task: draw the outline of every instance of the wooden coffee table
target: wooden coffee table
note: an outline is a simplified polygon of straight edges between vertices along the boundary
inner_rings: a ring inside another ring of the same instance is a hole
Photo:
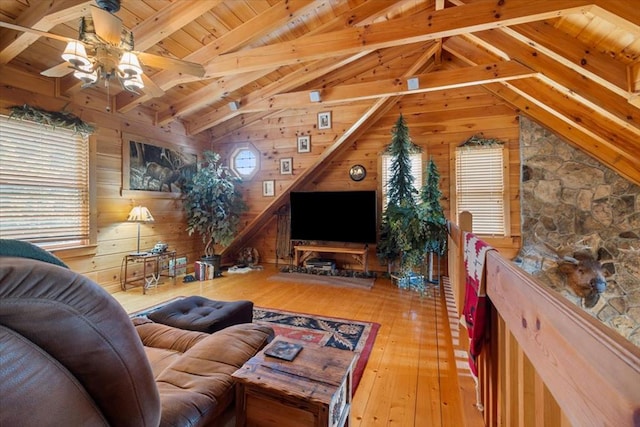
[[[349,415],[352,390],[352,372],[356,353],[349,351],[336,349],[276,336],[276,339],[232,375],[237,380],[236,393],[236,426],[285,427],[317,426],[328,427],[340,427],[349,425]],[[288,361],[265,355],[266,351],[278,341],[302,344],[303,348],[292,361]]]

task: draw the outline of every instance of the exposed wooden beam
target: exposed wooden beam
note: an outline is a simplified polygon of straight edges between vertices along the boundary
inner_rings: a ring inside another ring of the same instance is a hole
[[[365,51],[340,60],[331,60],[317,61],[295,71],[291,73],[282,80],[266,86],[252,94],[251,98],[246,98],[239,101],[241,105],[250,105],[253,98],[262,99],[301,85],[348,64],[360,59],[371,52]],[[215,110],[206,114],[202,114],[191,120],[187,120],[186,126],[190,133],[196,134],[219,124],[228,119],[243,113],[243,111],[230,112],[226,106]]]
[[[260,70],[252,73],[244,73],[206,86],[183,99],[179,103],[172,105],[168,110],[158,113],[158,124],[163,125],[177,117],[188,114],[204,106],[203,100],[224,98],[226,94],[262,77],[264,73]],[[357,60],[370,53],[368,51],[340,60],[333,60],[317,61],[290,73],[284,78],[254,92],[263,96],[268,96],[274,93],[278,93],[298,86]],[[198,133],[242,112],[230,112],[226,105],[212,112],[202,115],[193,120],[187,120],[189,128]],[[241,104],[248,101],[242,100]]]
[[[618,27],[633,33],[637,36],[640,36],[640,9],[637,2],[626,0],[593,0],[596,6],[591,9],[591,12]]]
[[[626,65],[614,59],[609,55],[600,52],[587,45],[582,43],[574,37],[556,29],[551,24],[544,22],[539,22],[507,28],[502,28],[503,32],[553,59],[566,67],[575,71],[597,82],[602,86],[624,97],[628,97]]]
[[[553,87],[538,79],[530,79],[526,81],[516,81],[503,83],[523,96],[555,115],[562,120],[581,130],[585,133],[591,133],[593,138],[600,141],[600,146],[607,146],[619,155],[632,159],[640,163],[640,138],[635,134],[620,128],[606,118],[602,116],[588,106],[572,98],[567,98]]]
[[[46,32],[55,26],[71,19],[78,19],[89,12],[89,6],[94,2],[89,0],[52,0],[35,2],[26,13],[22,14],[14,24]],[[40,35],[26,32],[13,36],[11,30],[3,29],[0,32],[0,65],[8,63],[41,37]]]
[[[490,44],[499,49],[515,60],[519,61],[548,78],[550,84],[554,83],[554,87],[563,93],[566,97],[579,99],[601,115],[636,134],[640,137],[640,111],[627,103],[626,98],[604,88],[596,82],[587,78],[573,68],[569,68],[532,47],[508,36],[501,30],[492,30],[459,37],[449,38],[445,44],[445,49],[471,64],[475,64],[495,59],[479,49],[475,49],[466,39],[474,43],[480,41],[483,45]]]
[[[320,59],[356,53],[364,48],[376,49],[426,41],[455,35],[553,18],[572,13],[581,13],[591,8],[589,0],[559,0],[552,2],[534,2],[527,0],[504,1],[498,4],[491,0],[481,0],[476,3],[435,11],[427,11],[411,16],[373,24],[360,28],[353,28],[316,35],[297,40],[221,55],[214,59],[206,66],[207,77],[218,77],[230,73],[247,72],[265,68],[301,63],[314,59]]]
[[[570,143],[634,182],[640,183],[640,146],[631,139],[631,135],[608,130],[603,120],[592,113],[590,118],[584,106],[577,104],[569,106],[565,104],[559,105],[553,101],[553,95],[541,96],[540,90],[554,91],[541,83],[531,82],[516,82],[514,83],[491,84],[486,86],[492,92],[521,109],[528,116],[535,106],[536,115],[530,114],[533,118],[538,120],[544,118],[541,122],[550,129],[568,138]],[[510,91],[501,90],[500,85],[506,88]]]
[[[262,13],[223,35],[205,46],[186,56],[183,60],[199,63],[206,63],[213,57],[238,48],[243,45],[270,33],[289,20],[295,19],[308,10],[313,3],[312,0],[281,0]],[[186,75],[170,70],[163,70],[153,75],[153,81],[165,91],[179,84],[197,80],[195,76]],[[153,95],[145,93],[138,97],[132,98],[123,93],[116,98],[117,111],[124,113],[151,99]],[[159,114],[166,118],[166,112]],[[182,3],[177,1],[177,5]],[[150,21],[150,26],[154,23]]]
[[[372,52],[364,51],[356,55],[341,60],[329,59],[309,64],[291,73],[281,80],[243,97],[240,101],[241,107],[239,111],[231,112],[225,107],[221,108],[187,121],[187,127],[190,131],[199,132],[205,129],[214,127],[235,116],[243,114],[243,127],[249,123],[249,117],[253,117],[253,120],[261,120],[263,116],[249,116],[245,111],[257,102],[267,101],[278,94],[298,87],[312,80],[364,57]],[[439,49],[437,43],[429,42],[418,48],[407,47],[395,49],[389,54],[384,55],[387,61],[403,55],[407,49],[412,48],[417,52],[422,50],[421,57],[430,59]],[[309,101],[308,92],[304,92],[299,98],[308,105]],[[379,58],[370,58],[376,61]],[[289,108],[288,105],[282,108]]]
[[[530,96],[524,96],[506,85],[497,83],[484,86],[485,88],[518,109],[524,114],[530,117],[564,138],[571,145],[602,162],[635,184],[640,185],[640,154],[634,159],[622,156],[607,144],[602,144],[601,138],[594,136],[592,132],[586,131],[565,120],[532,100]]]
[[[212,99],[221,98],[228,92],[243,86],[277,69],[277,67],[264,69],[251,73],[244,73],[239,76],[230,78],[224,77],[224,85],[215,82],[202,89],[204,96],[198,97],[191,96],[189,106],[182,102],[178,105],[172,105],[169,109],[159,112],[157,122],[161,125],[166,124],[170,118],[178,117],[204,105]],[[385,2],[369,1],[340,15],[303,36],[300,39],[338,28],[343,28],[348,25],[365,24],[389,10]],[[350,56],[351,60],[337,60],[333,58],[325,63],[321,62],[311,63],[301,70],[306,74],[305,81],[300,80],[298,84],[302,84],[312,79],[311,73],[317,74],[317,68],[327,67],[327,62],[332,69],[327,68],[327,72],[331,71],[336,62],[340,62],[344,65],[367,54],[369,50],[365,50]],[[259,16],[261,17],[261,22],[250,22],[231,32],[235,34],[243,34],[247,32],[255,35],[255,27],[269,29],[276,24],[281,25],[276,16],[264,13]],[[302,5],[298,8],[294,8],[294,4],[289,4],[292,19],[309,9]],[[217,49],[213,51],[216,55],[208,55],[207,60],[211,61],[213,57],[225,52],[228,50]],[[210,128],[220,121],[215,117],[209,117],[210,125],[201,129]],[[291,76],[295,76],[299,73],[295,71],[285,78],[285,82],[294,82]],[[290,83],[282,83],[287,85],[273,94],[291,89]],[[218,117],[224,113],[222,109],[213,113]],[[195,132],[199,132],[196,126],[192,124]],[[274,90],[270,84],[269,91]],[[394,6],[403,3],[398,1]],[[290,16],[284,16],[280,19],[288,18]],[[241,44],[239,40],[235,48]],[[220,89],[224,86],[225,93]]]
[[[192,112],[198,111],[208,104],[214,103],[218,100],[226,98],[228,94],[245,86],[264,76],[263,70],[229,76],[228,78],[219,78],[175,102],[165,109],[158,112],[156,125],[163,126],[174,120],[179,118]],[[222,109],[229,110],[225,107],[219,108]]]
[[[419,79],[420,87],[414,90],[408,90],[406,78],[388,79],[333,87],[320,90],[322,105],[329,105],[346,102],[352,102],[376,98],[430,92],[484,84],[492,82],[506,81],[534,76],[536,73],[527,67],[512,61],[480,65],[452,70],[438,71],[412,76]],[[256,102],[241,108],[241,112],[254,112],[272,109],[280,109],[310,106],[309,91],[302,91],[278,95]],[[434,50],[438,50],[437,45]]]
[[[179,30],[184,26],[202,15],[222,2],[222,0],[180,0],[182,1],[172,3],[158,11],[131,29],[134,36],[135,49],[139,51],[144,51],[148,49],[170,35]]]
[[[269,204],[266,209],[262,212],[242,230],[229,246],[222,251],[222,256],[227,257],[236,252],[240,248],[274,217],[273,216],[282,206],[288,202],[290,192],[300,189],[309,182],[319,176],[330,163],[334,159],[350,148],[353,143],[388,112],[393,108],[401,97],[386,97],[377,99],[347,131],[336,138],[335,142],[328,147],[317,159],[314,164],[305,170],[294,180],[292,184]],[[407,70],[403,76],[405,78],[412,75],[431,57],[423,53]]]
[[[588,154],[615,169],[622,158],[635,162],[640,160],[640,146],[637,142],[640,137],[640,128],[630,121],[638,118],[638,111],[632,111],[634,115],[624,118],[613,114],[597,102],[598,96],[605,102],[612,102],[606,107],[611,107],[633,110],[632,107],[618,97],[617,106],[615,101],[616,95],[597,85],[584,79],[577,79],[577,83],[582,83],[575,89],[584,92],[585,84],[590,85],[593,92],[589,94],[595,101],[590,102],[550,79],[556,74],[565,74],[559,78],[567,79],[571,77],[571,70],[556,69],[555,73],[542,75],[539,80],[512,82],[507,85],[510,89],[553,116],[586,134],[590,135],[591,140],[598,141],[596,150],[584,149]],[[522,55],[523,60],[530,62],[534,69],[540,59],[544,59],[544,55],[533,56],[521,48],[511,49],[509,43],[499,42],[505,40],[505,36],[495,37],[500,31],[486,31],[473,36],[477,37],[490,36],[488,41],[516,55]],[[487,53],[479,50],[473,51],[458,38],[452,38],[445,43],[445,49],[453,52],[461,47],[470,63],[487,60]]]
[[[229,115],[226,110],[215,116],[217,120],[212,130],[213,143],[221,141],[230,136],[230,134],[255,123],[273,116],[277,116],[277,110],[269,110],[257,113],[241,113],[241,111],[236,111],[234,115]],[[434,55],[434,51],[438,49],[434,44],[429,42],[418,48],[414,47],[410,45],[404,48],[392,49],[391,52],[385,52],[384,58],[386,64],[395,59],[399,59],[404,56],[406,50],[409,49],[414,52],[421,51],[420,57],[425,64]],[[284,91],[285,87],[281,86],[279,82],[275,82],[267,86],[262,90],[256,91],[241,99],[241,104],[250,105],[254,102],[267,98]],[[298,78],[292,80],[291,77],[303,70],[300,69],[295,72],[288,75],[283,81],[290,88],[294,88],[299,86],[307,81],[304,74],[300,74]],[[379,61],[381,58],[376,55],[361,61],[357,61],[357,67],[367,69],[371,67],[369,60]],[[304,67],[304,72],[313,72],[311,66]],[[228,120],[238,115],[238,119],[232,121]],[[322,63],[336,61],[326,61],[319,61]],[[304,98],[308,100],[308,93]],[[300,79],[300,83],[295,81]]]
[[[550,115],[554,117],[553,122],[565,123],[562,127],[578,130],[580,135],[588,135],[588,139],[593,145],[585,144],[584,151],[593,157],[616,170],[620,170],[630,163],[635,164],[633,168],[638,168],[640,164],[640,145],[638,141],[637,127],[628,125],[622,129],[618,128],[619,120],[611,120],[611,113],[604,116],[584,102],[559,91],[554,87],[536,79],[484,85],[494,93],[499,96],[506,94],[505,100],[528,114],[528,110],[522,107],[534,105],[537,111],[544,111],[547,119]],[[487,53],[479,50],[473,51],[466,46],[465,57],[470,64],[487,59]],[[455,52],[457,46],[462,45],[457,38],[448,40],[445,44],[445,49]],[[527,52],[520,49],[515,49],[511,52],[507,43],[499,43],[500,48],[507,50],[509,54],[519,51],[522,56],[527,58]],[[484,32],[473,36],[478,37],[488,34],[495,36],[495,32]],[[569,141],[577,146],[573,141],[584,142],[578,138]],[[497,43],[496,37],[492,37],[490,43]],[[507,87],[509,91],[499,90],[503,86]],[[599,93],[606,92],[606,89],[600,88]],[[520,103],[512,103],[515,98]],[[571,139],[577,136],[570,133]],[[545,120],[541,123],[550,123]],[[548,76],[541,78],[547,80]],[[622,102],[623,106],[628,104]]]

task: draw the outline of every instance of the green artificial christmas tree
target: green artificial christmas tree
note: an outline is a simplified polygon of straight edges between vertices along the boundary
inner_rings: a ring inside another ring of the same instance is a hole
[[[420,153],[422,149],[410,141],[409,130],[404,118],[401,114],[392,131],[392,140],[385,152],[391,156],[391,175],[387,185],[387,202],[382,215],[380,238],[377,248],[378,259],[390,265],[399,259],[399,284],[413,287],[414,283],[419,287],[423,286],[422,279],[414,279],[414,270],[422,264],[425,251],[425,230],[421,206],[418,202],[419,195],[414,186],[414,178],[411,173],[411,154]]]
[[[446,253],[448,236],[447,229],[447,221],[442,207],[440,202],[442,195],[439,186],[440,176],[435,163],[431,157],[426,171],[425,183],[421,190],[421,206],[424,217],[426,237],[426,243],[425,250],[429,255],[429,265],[428,278],[429,282],[435,282],[433,278],[433,266],[434,262],[433,257],[434,254],[440,257]]]

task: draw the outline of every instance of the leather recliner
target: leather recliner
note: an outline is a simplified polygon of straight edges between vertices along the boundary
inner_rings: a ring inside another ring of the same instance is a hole
[[[234,384],[231,374],[262,348],[273,336],[273,329],[251,323],[232,326],[210,335],[205,333],[181,330],[142,319],[132,321],[117,301],[95,282],[63,267],[38,260],[6,256],[0,258],[0,425],[75,426],[111,425],[116,426],[190,426],[213,425],[234,399]]]

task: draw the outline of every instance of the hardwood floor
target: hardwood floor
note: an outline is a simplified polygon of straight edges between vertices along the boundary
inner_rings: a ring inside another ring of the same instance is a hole
[[[277,271],[274,265],[267,265],[264,270],[241,274],[224,273],[224,277],[202,282],[183,283],[178,281],[175,286],[168,280],[143,295],[140,287],[113,294],[129,313],[152,306],[176,296],[201,295],[212,299],[225,300],[250,299],[258,306],[375,322],[381,325],[368,363],[352,402],[351,425],[355,427],[382,426],[480,426],[482,422],[478,411],[469,407],[472,399],[460,399],[460,387],[466,393],[473,389],[470,377],[458,378],[446,304],[443,292],[432,292],[424,298],[414,292],[399,289],[387,279],[377,279],[371,290],[325,285],[283,282],[268,280]]]

